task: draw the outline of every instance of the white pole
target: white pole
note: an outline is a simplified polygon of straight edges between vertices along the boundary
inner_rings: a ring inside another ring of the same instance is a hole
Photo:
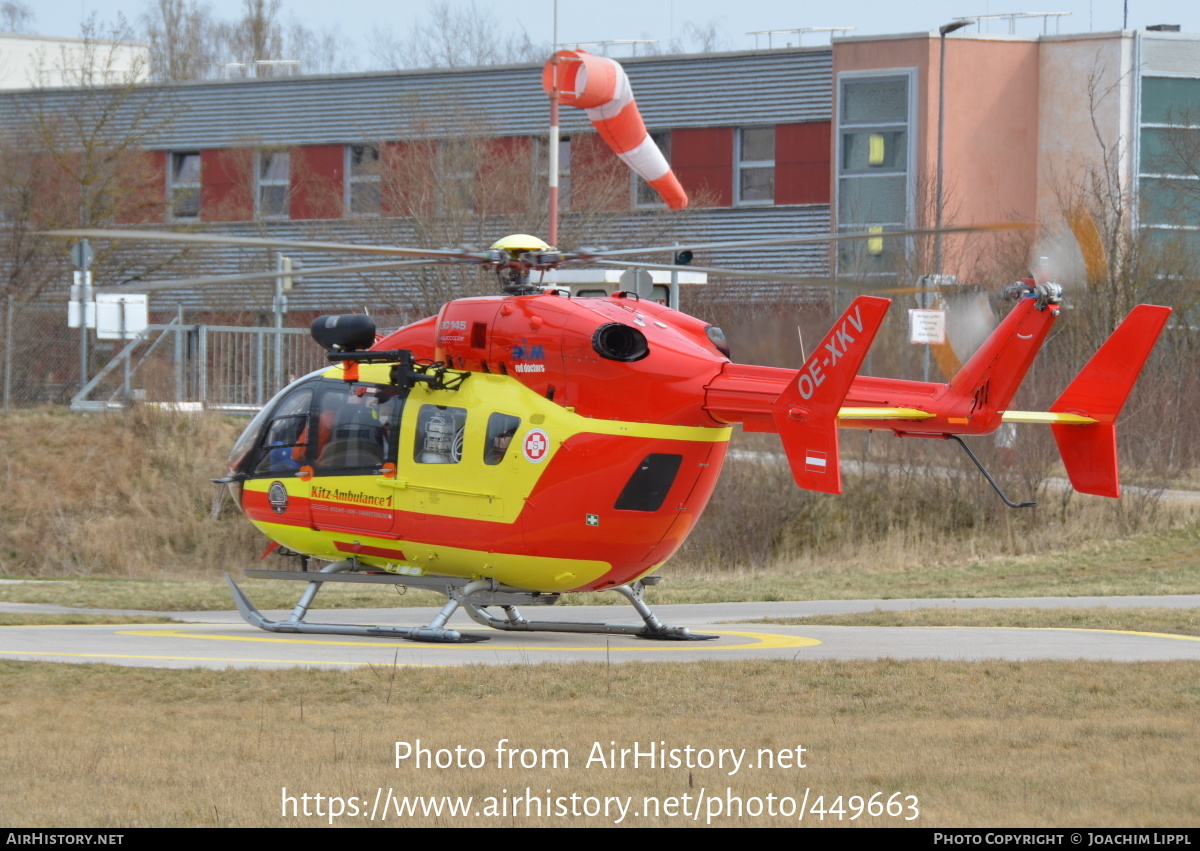
[[[551,59],[552,69],[552,89],[550,93],[550,117],[548,162],[549,180],[549,210],[548,241],[552,247],[557,247],[558,241],[559,169],[559,97],[557,73],[558,69],[558,31],[557,27],[558,13],[557,0],[554,3],[553,48],[554,54]]]

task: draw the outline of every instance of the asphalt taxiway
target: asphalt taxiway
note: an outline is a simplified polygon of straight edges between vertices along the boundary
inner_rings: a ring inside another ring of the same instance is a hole
[[[167,616],[178,620],[174,624],[0,627],[0,659],[92,663],[156,667],[351,668],[368,665],[426,666],[520,664],[577,661],[670,661],[772,659],[794,660],[851,659],[1029,660],[1044,659],[1140,662],[1200,659],[1200,638],[1112,629],[798,626],[756,622],[766,618],[782,618],[864,611],[947,607],[970,608],[1149,607],[1200,608],[1200,596],[876,600],[666,605],[654,607],[663,622],[718,636],[714,641],[650,641],[624,636],[541,633],[503,633],[479,627],[460,614],[449,624],[466,634],[488,639],[467,644],[421,644],[402,640],[328,635],[288,635],[267,633],[244,624],[236,612],[118,613]],[[415,627],[427,623],[437,609],[407,608],[403,609],[314,611],[309,619],[325,622]],[[632,611],[620,606],[555,606],[554,620],[629,623],[637,621]],[[98,610],[0,602],[0,612],[81,613]],[[288,611],[264,611],[268,620],[286,619]]]

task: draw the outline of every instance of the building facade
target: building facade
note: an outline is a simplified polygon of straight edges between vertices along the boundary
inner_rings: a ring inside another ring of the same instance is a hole
[[[944,175],[943,214],[948,226],[1017,221],[1051,224],[1071,218],[1101,181],[1114,195],[1090,201],[1126,204],[1129,224],[1161,240],[1196,242],[1200,217],[1200,37],[1172,33],[1125,31],[1067,36],[988,36],[927,33],[835,39],[831,46],[624,60],[642,115],[695,204],[684,215],[667,212],[640,181],[620,169],[579,110],[564,109],[560,157],[566,209],[561,248],[822,235],[832,230],[880,232],[933,225],[937,218],[936,177],[939,162]],[[515,230],[544,234],[547,102],[538,65],[133,86],[114,110],[135,128],[151,202],[117,216],[123,223],[194,227],[231,233],[441,247],[441,239],[486,242]],[[700,259],[707,264],[766,272],[868,274],[895,273],[913,241],[872,239],[835,253],[816,243],[748,251],[708,251]],[[70,115],[97,99],[96,90],[0,91],[0,121],[16,135],[29,130],[32,115]],[[361,278],[310,279],[296,297],[327,305],[333,293],[357,296]],[[945,270],[970,276],[979,270],[968,241],[948,239]],[[207,273],[241,271],[246,260],[216,249],[191,263]],[[297,258],[307,265],[335,265],[341,258],[309,254]],[[938,146],[938,117],[944,118],[944,142]],[[939,75],[944,40],[945,80]]]
[[[937,33],[839,39],[834,46],[834,184],[831,199],[839,227],[931,226],[936,219],[936,171],[942,164],[944,219],[947,224],[1023,221],[1070,229],[1081,239],[1116,228],[1145,235],[1151,243],[1181,243],[1196,251],[1200,218],[1200,36],[1170,32],[1129,31],[1047,36],[1001,36],[955,35],[945,38],[945,80],[940,79],[941,43]],[[944,95],[944,143],[938,147],[939,95]],[[970,261],[960,254],[948,271],[970,271]]]

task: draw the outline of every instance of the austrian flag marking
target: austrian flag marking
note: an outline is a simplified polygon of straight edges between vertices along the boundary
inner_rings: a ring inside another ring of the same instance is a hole
[[[548,435],[541,429],[532,429],[525,435],[523,443],[523,453],[525,458],[532,463],[540,463],[548,453],[550,445]]]
[[[805,470],[809,472],[822,473],[827,472],[827,453],[810,450],[806,450],[804,464]]]

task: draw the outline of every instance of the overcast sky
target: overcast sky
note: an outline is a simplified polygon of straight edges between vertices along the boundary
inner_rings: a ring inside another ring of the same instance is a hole
[[[750,49],[756,45],[749,31],[809,27],[853,27],[856,34],[929,31],[957,17],[1010,12],[1030,7],[1039,12],[1070,12],[1068,16],[1048,21],[1049,31],[1067,33],[1121,29],[1124,0],[1048,0],[1034,4],[1019,4],[1013,0],[929,0],[918,5],[886,0],[855,0],[833,5],[782,0],[600,0],[558,0],[559,42],[649,38],[664,42],[683,36],[686,23],[716,24],[723,35],[725,49]],[[390,29],[398,36],[428,8],[426,2],[380,2],[376,0],[283,0],[283,20],[294,19],[321,33],[336,29],[346,41],[362,47],[372,29]],[[104,21],[122,13],[133,21],[148,7],[144,0],[25,0],[35,14],[34,31],[44,35],[77,36],[81,20],[94,12]],[[489,12],[503,27],[523,28],[536,43],[552,41],[554,0],[476,0],[475,8]],[[1161,23],[1181,24],[1184,32],[1200,33],[1200,4],[1194,0],[1128,0],[1130,29]],[[241,6],[240,0],[210,0],[208,4],[217,18],[235,19]],[[1042,31],[1042,19],[1017,21],[1017,34],[1034,34]],[[1008,33],[1008,22],[995,20],[980,24],[984,32]],[[812,34],[804,36],[804,45],[828,43],[828,36]],[[466,0],[455,5],[471,7]]]

